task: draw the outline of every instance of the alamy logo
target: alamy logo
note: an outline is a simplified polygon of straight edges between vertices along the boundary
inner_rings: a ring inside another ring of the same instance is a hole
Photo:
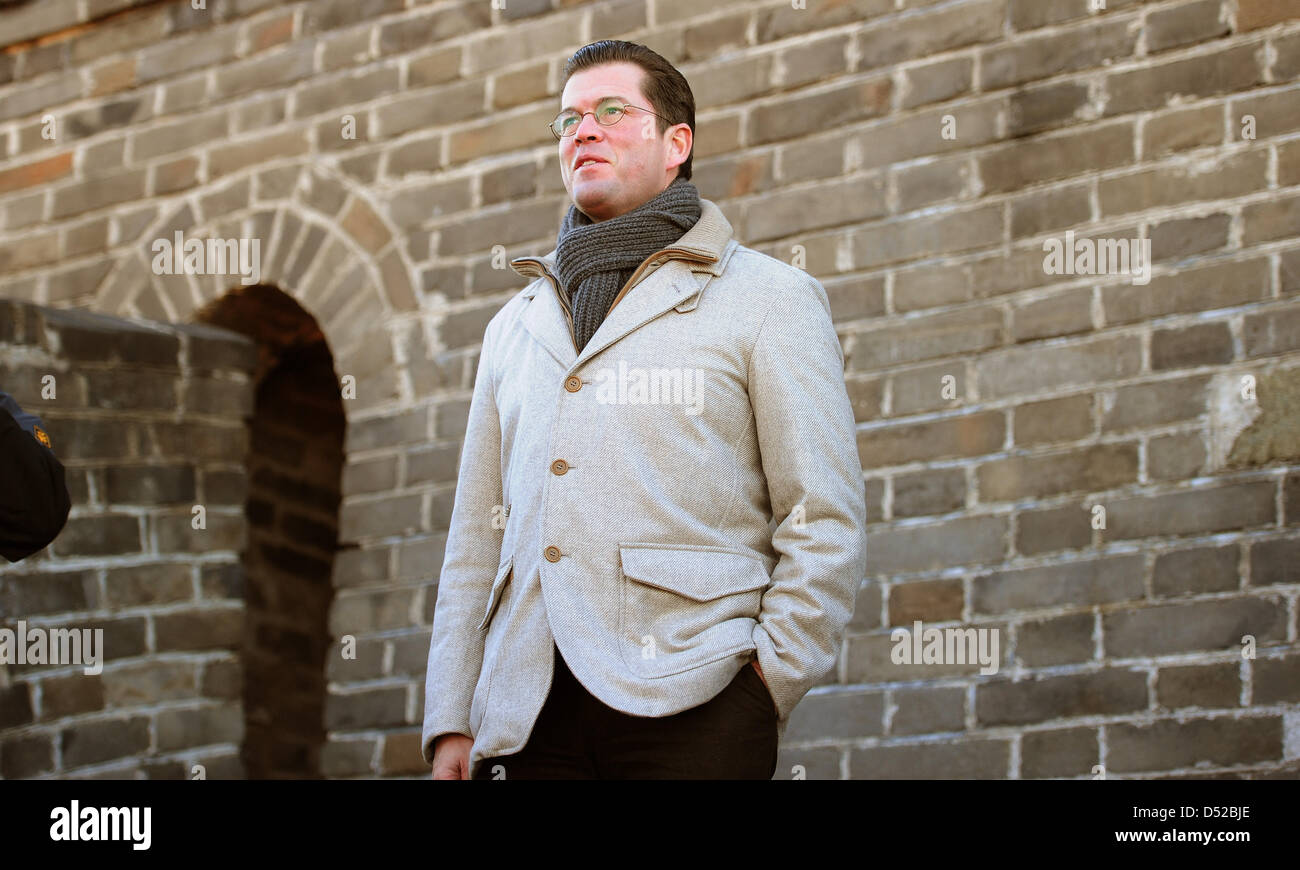
[[[86,675],[96,675],[102,672],[103,629],[43,629],[38,627],[28,628],[26,621],[18,620],[16,629],[0,629],[0,664],[11,665],[43,664],[56,665],[81,664]]]
[[[1147,285],[1151,279],[1151,240],[1147,239],[1081,238],[1076,240],[1073,231],[1067,231],[1064,240],[1050,237],[1043,241],[1043,250],[1048,252],[1043,264],[1045,273],[1051,275],[1131,275],[1133,285]]]
[[[50,838],[54,841],[114,841],[125,840],[131,842],[133,850],[148,850],[151,845],[151,807],[81,807],[78,800],[72,800],[70,807],[55,807],[50,814],[51,819]]]
[[[704,370],[696,368],[649,368],[629,367],[626,361],[619,361],[617,369],[603,368],[596,371],[596,402],[604,404],[660,404],[687,405],[686,413],[692,415],[702,414]]]
[[[260,239],[184,239],[182,231],[176,231],[173,239],[160,238],[153,241],[150,249],[156,254],[151,264],[155,275],[197,274],[202,275],[240,275],[242,285],[260,284]]]
[[[890,636],[894,644],[890,659],[897,665],[942,664],[981,664],[980,673],[986,675],[996,673],[999,666],[999,630],[995,628],[922,628],[922,621],[916,620],[911,631],[903,627],[895,628]]]

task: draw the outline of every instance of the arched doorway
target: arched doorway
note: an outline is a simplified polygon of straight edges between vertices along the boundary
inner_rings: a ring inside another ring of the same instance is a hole
[[[249,779],[320,778],[320,750],[324,742],[325,662],[330,642],[328,619],[333,596],[331,573],[337,544],[341,473],[346,422],[331,350],[317,321],[291,297],[271,285],[237,287],[197,312],[194,319],[247,335],[257,343],[256,400],[249,428],[247,520],[249,532],[243,559],[246,612],[242,650],[245,733],[241,756]]]

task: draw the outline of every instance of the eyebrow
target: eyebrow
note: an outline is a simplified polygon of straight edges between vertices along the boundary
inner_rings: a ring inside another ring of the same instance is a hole
[[[621,95],[606,95],[596,100],[597,105],[601,102],[607,99],[617,99],[623,101],[624,103],[628,103],[627,99]],[[564,106],[560,111],[565,111],[576,110],[574,106]]]

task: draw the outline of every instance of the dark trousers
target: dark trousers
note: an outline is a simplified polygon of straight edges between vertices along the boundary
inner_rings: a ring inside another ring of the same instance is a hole
[[[572,674],[556,646],[554,652],[555,668],[551,688],[527,744],[517,753],[483,759],[474,779],[770,779],[775,775],[778,747],[777,713],[768,690],[752,665],[746,662],[729,685],[704,704],[664,717],[640,717],[614,710],[589,693]]]

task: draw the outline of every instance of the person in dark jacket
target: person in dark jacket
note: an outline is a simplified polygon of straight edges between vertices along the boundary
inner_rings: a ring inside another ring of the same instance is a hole
[[[71,505],[65,479],[65,469],[53,453],[50,440],[40,419],[24,411],[14,399],[0,391],[0,555],[10,562],[16,562],[46,547],[64,527]]]

